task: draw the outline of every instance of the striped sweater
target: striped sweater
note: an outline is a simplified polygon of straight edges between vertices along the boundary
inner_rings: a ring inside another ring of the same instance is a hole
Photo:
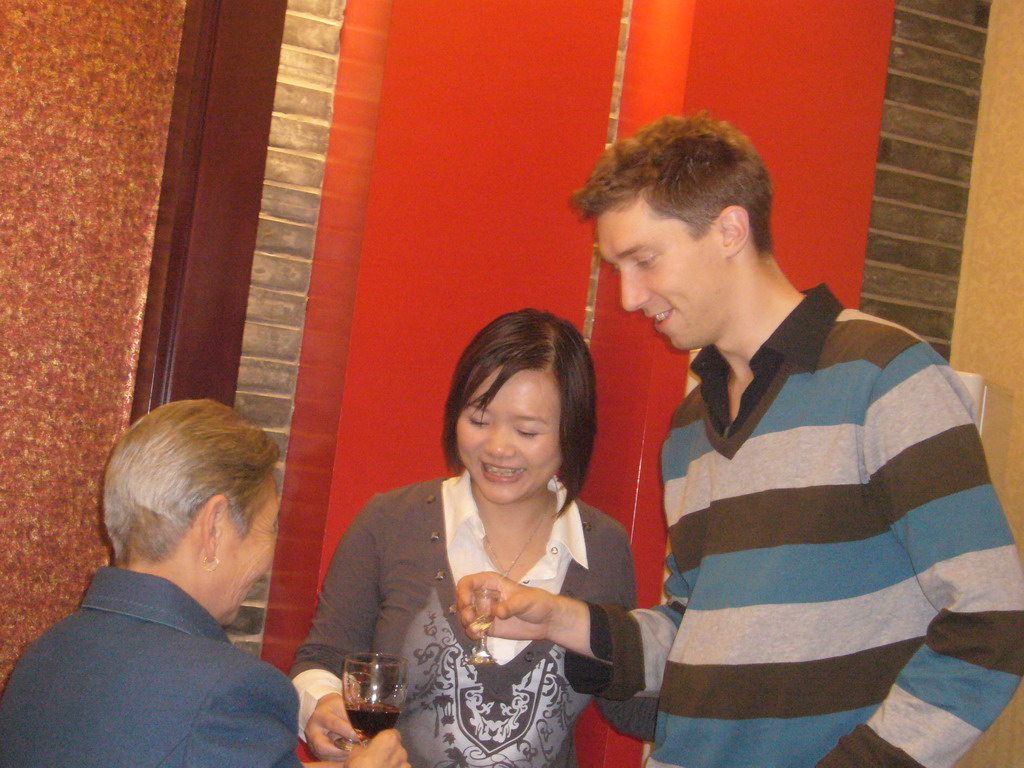
[[[698,387],[679,408],[661,455],[670,546],[665,606],[629,613],[607,605],[615,654],[610,697],[660,691],[660,715],[650,768],[831,768],[951,766],[1005,707],[1024,671],[1024,585],[1017,550],[989,479],[968,396],[949,367],[929,346],[900,328],[839,305],[823,287],[807,299],[825,321],[810,364],[786,356],[767,389],[736,433],[725,438],[712,428]]]

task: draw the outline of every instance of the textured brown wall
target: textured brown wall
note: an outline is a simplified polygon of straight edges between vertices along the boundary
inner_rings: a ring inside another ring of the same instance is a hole
[[[4,679],[21,649],[45,628],[75,608],[94,569],[109,559],[99,523],[99,479],[107,451],[127,422],[139,340],[183,12],[185,0],[4,0],[0,9],[0,444],[0,679]]]

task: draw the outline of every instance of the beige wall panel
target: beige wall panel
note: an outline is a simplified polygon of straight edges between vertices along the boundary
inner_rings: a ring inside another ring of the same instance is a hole
[[[994,0],[991,11],[962,270],[951,355],[954,367],[982,374],[993,386],[992,417],[987,424],[985,441],[996,485],[1020,546],[1024,541],[1024,3],[1019,0]],[[1024,696],[1019,692],[1010,707],[961,763],[960,768],[1024,768]]]

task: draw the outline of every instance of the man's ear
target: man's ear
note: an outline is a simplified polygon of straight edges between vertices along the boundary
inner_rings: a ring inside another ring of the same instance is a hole
[[[217,557],[218,548],[223,540],[225,525],[229,523],[230,511],[227,498],[222,494],[217,494],[206,501],[196,515],[193,521],[193,527],[199,541],[202,555],[211,562]]]
[[[749,214],[742,206],[732,205],[723,209],[717,220],[721,235],[721,242],[728,257],[740,252],[749,240]]]

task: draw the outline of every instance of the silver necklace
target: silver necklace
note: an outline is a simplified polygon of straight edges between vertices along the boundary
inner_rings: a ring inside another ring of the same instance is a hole
[[[508,575],[518,562],[532,541],[537,532],[548,515],[541,515],[531,533],[522,547],[511,563],[501,574],[504,579]],[[488,536],[485,531],[484,543],[488,553],[494,564],[500,566],[498,559],[494,551]]]

